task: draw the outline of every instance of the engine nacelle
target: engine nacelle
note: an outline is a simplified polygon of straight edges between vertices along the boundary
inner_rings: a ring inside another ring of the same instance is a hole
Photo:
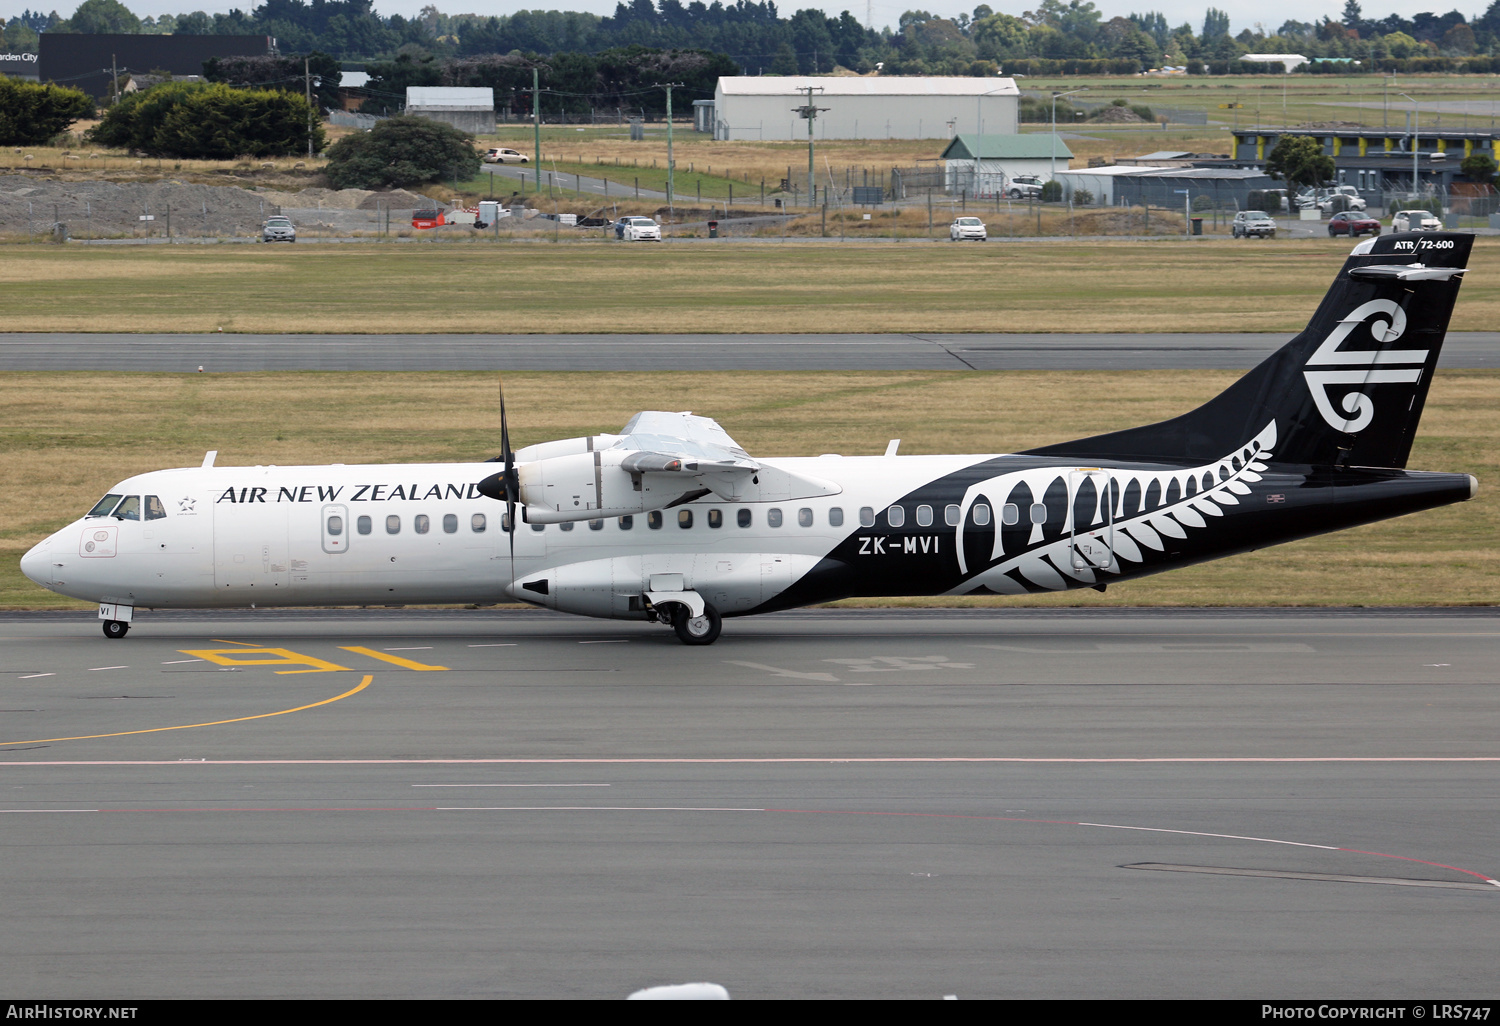
[[[520,498],[525,505],[527,523],[545,524],[623,516],[662,508],[694,492],[702,492],[702,485],[694,478],[685,478],[673,473],[635,473],[621,465],[637,454],[628,450],[612,449],[601,451],[596,449],[532,460],[518,467]]]

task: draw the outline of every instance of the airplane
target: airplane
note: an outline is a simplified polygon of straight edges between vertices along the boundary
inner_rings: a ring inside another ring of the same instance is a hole
[[[662,411],[641,412],[618,432],[512,448],[501,395],[501,455],[488,461],[445,464],[218,467],[211,451],[200,467],[149,472],[121,481],[82,517],[33,547],[20,561],[27,578],[54,592],[98,603],[105,637],[124,638],[137,608],[526,603],[578,615],[667,623],[685,645],[707,645],[719,638],[723,619],[859,596],[1021,594],[1091,588],[1468,499],[1478,490],[1470,475],[1404,469],[1474,238],[1468,234],[1425,232],[1379,236],[1356,245],[1304,332],[1200,408],[1167,421],[1009,454],[900,456],[895,441],[883,457],[752,458],[712,418]]]

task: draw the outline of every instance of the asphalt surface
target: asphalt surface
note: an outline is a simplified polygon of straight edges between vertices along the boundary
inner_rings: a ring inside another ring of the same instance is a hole
[[[1495,611],[1042,611],[803,612],[730,622],[715,647],[685,649],[660,627],[501,611],[142,614],[126,640],[105,641],[93,619],[72,614],[0,615],[0,886],[8,924],[0,936],[0,991],[30,997],[620,997],[645,984],[713,980],[736,997],[980,997],[1493,998],[1499,859],[1500,614]]]
[[[1292,333],[1073,334],[609,335],[327,335],[0,333],[0,371],[99,370],[159,371],[344,370],[732,370],[1045,369],[1086,370],[1248,368],[1290,340]],[[1447,369],[1500,367],[1500,332],[1452,332],[1447,336],[1440,365]]]

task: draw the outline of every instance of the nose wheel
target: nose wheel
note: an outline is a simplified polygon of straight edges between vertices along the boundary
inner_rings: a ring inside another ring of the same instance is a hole
[[[103,634],[106,638],[117,639],[125,637],[128,632],[130,624],[126,622],[117,620],[105,620],[102,625]]]
[[[685,606],[675,604],[672,619],[673,629],[681,642],[687,645],[710,645],[718,639],[722,628],[722,620],[720,615],[712,605],[705,603],[703,615],[693,616]]]

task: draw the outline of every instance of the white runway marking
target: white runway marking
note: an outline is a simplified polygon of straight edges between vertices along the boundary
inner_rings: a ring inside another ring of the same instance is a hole
[[[384,651],[394,652],[401,651],[432,650],[434,646],[413,646],[409,647],[389,647],[384,649]]]
[[[474,648],[495,647],[516,647],[517,643],[487,643],[485,644],[470,644],[466,647]]]
[[[733,660],[727,660],[728,664],[735,665],[766,672],[776,676],[796,679],[811,680],[823,682],[839,682],[839,678],[829,673],[809,673],[790,670],[753,662]]]
[[[586,787],[608,787],[612,785],[605,783],[442,783],[440,784],[414,784],[410,786],[421,788],[454,787],[558,787],[563,788]]]
[[[107,666],[105,667],[89,668],[88,672],[107,670],[130,668],[127,666]]]
[[[40,677],[45,677],[55,675],[55,673],[48,672],[46,673],[39,673],[24,675],[17,679],[30,679]]]
[[[205,660],[195,658],[195,659],[164,661],[161,665],[173,665],[198,662]]]

